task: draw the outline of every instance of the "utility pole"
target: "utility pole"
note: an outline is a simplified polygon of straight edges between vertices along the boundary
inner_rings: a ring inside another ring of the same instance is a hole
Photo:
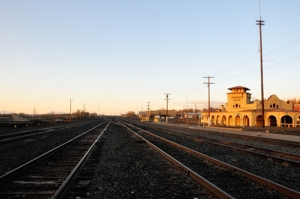
[[[188,109],[188,93],[187,96],[187,104],[186,115],[186,119],[187,125],[189,120]]]
[[[195,103],[195,109],[196,119],[196,123],[198,119],[196,104]]]
[[[166,99],[166,123],[168,123],[168,101],[171,100],[167,97],[172,94],[166,93],[165,92],[166,97],[165,101]]]
[[[150,102],[146,102],[148,103],[147,107],[148,105],[147,111],[148,109],[147,114],[148,122],[150,119],[149,120],[150,116]]]
[[[202,78],[207,78],[208,80],[208,82],[205,82],[203,83],[208,85],[208,126],[210,126],[210,84],[215,84],[210,82],[210,78],[214,78],[215,77],[206,76],[208,77],[204,77]]]
[[[142,106],[141,119],[143,119],[143,114],[144,116],[143,110],[143,106]]]
[[[263,62],[262,45],[262,25],[266,25],[263,23],[266,21],[261,20],[261,14],[260,5],[259,3],[260,16],[260,20],[256,20],[256,25],[259,25],[260,42],[260,65],[261,81],[261,96],[262,112],[262,127],[265,127],[264,112],[264,96],[263,79]]]
[[[70,99],[70,115],[69,119],[71,119],[71,103],[73,99]]]

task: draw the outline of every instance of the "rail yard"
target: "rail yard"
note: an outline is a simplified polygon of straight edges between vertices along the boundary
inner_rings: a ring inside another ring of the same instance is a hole
[[[88,198],[190,198],[194,199],[205,198],[300,198],[300,134],[290,135],[264,133],[225,130],[186,125],[146,122],[128,118],[116,117],[101,117],[74,122],[18,128],[0,128],[0,198],[75,198],[79,199]]]

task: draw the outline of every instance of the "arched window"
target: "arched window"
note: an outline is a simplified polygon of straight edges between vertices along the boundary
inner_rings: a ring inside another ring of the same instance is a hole
[[[275,103],[273,103],[273,108],[275,108]]]

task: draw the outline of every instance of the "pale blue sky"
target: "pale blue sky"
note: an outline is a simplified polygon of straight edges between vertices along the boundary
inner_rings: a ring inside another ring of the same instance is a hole
[[[216,108],[222,103],[226,103],[227,88],[240,85],[249,88],[253,98],[260,99],[259,31],[255,21],[259,19],[259,0],[213,0],[209,1],[195,0],[184,1],[168,0],[149,1],[127,0],[54,1],[26,0],[22,1],[0,0],[0,111],[22,112],[32,114],[35,107],[37,113],[45,113],[53,111],[69,112],[70,99],[72,98],[72,111],[85,108],[89,112],[98,112],[99,106],[101,114],[117,114],[134,111],[146,110],[148,101],[151,109],[166,108],[165,93],[170,93],[169,109],[195,108],[195,103],[199,109],[207,106],[207,94],[206,76],[213,76],[211,88],[211,102]],[[261,0],[262,19],[266,21],[263,30],[264,77],[265,98],[275,94],[282,99],[300,98],[300,25],[300,1],[296,0],[275,1],[269,0]]]

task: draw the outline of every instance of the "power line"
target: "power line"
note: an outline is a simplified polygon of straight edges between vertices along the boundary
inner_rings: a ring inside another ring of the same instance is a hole
[[[290,58],[274,64],[266,66],[264,66],[264,69],[269,70],[271,69],[283,67],[288,65],[288,63],[283,65],[278,65],[283,63],[284,63],[284,62],[292,60],[300,57],[300,55],[297,55],[297,56]],[[256,70],[252,70],[248,72],[242,73],[232,76],[217,80],[217,82],[220,82],[225,80],[230,79],[237,77],[239,77],[253,73],[257,72],[260,70],[258,69],[254,69]],[[296,61],[292,63],[296,63],[299,61]]]
[[[299,42],[300,42],[300,39],[299,39],[285,45],[267,53],[264,53],[263,56],[269,58],[274,57],[289,51],[297,48],[300,47],[300,45],[298,45],[292,48],[290,48],[282,52],[280,52],[274,55],[270,55],[277,51],[281,50],[287,47],[295,44]],[[254,58],[245,62],[223,70],[217,72],[212,74],[214,75],[222,73],[230,72],[232,69],[241,68],[248,66],[250,65],[248,64],[254,64],[253,62],[255,61],[256,63],[257,59],[258,58]]]
[[[292,45],[294,45],[300,42],[300,39],[294,41],[280,47],[267,53],[263,53],[264,57],[268,58],[273,57],[286,52],[294,49],[299,47],[299,45],[295,46],[297,47],[290,48],[282,52],[280,52],[274,55],[270,55],[277,51],[282,50]],[[256,62],[257,60],[257,58],[255,58],[240,64],[234,66],[217,72],[218,73],[213,73],[213,75],[218,74],[226,73],[232,71],[231,69],[240,68],[245,68],[243,67],[252,68],[248,66],[251,65],[255,64],[254,61]],[[198,81],[193,81],[173,91],[172,92],[176,93],[177,91],[184,90],[185,93],[188,91],[191,91],[198,90],[196,82]],[[250,71],[228,77],[224,77],[223,79],[218,79],[217,83],[218,82],[233,78],[247,75],[253,73],[258,72],[258,69],[257,69]],[[279,64],[290,60],[294,58],[295,58],[299,57],[297,56],[281,61],[281,62],[266,66],[263,68],[267,68],[269,69],[275,66],[277,68],[286,66],[287,64],[282,65],[284,66],[280,66]],[[174,98],[185,95],[185,94],[179,94],[179,93],[176,95],[172,97]],[[158,98],[154,100],[158,102]],[[188,87],[189,88],[186,91],[185,89]]]

